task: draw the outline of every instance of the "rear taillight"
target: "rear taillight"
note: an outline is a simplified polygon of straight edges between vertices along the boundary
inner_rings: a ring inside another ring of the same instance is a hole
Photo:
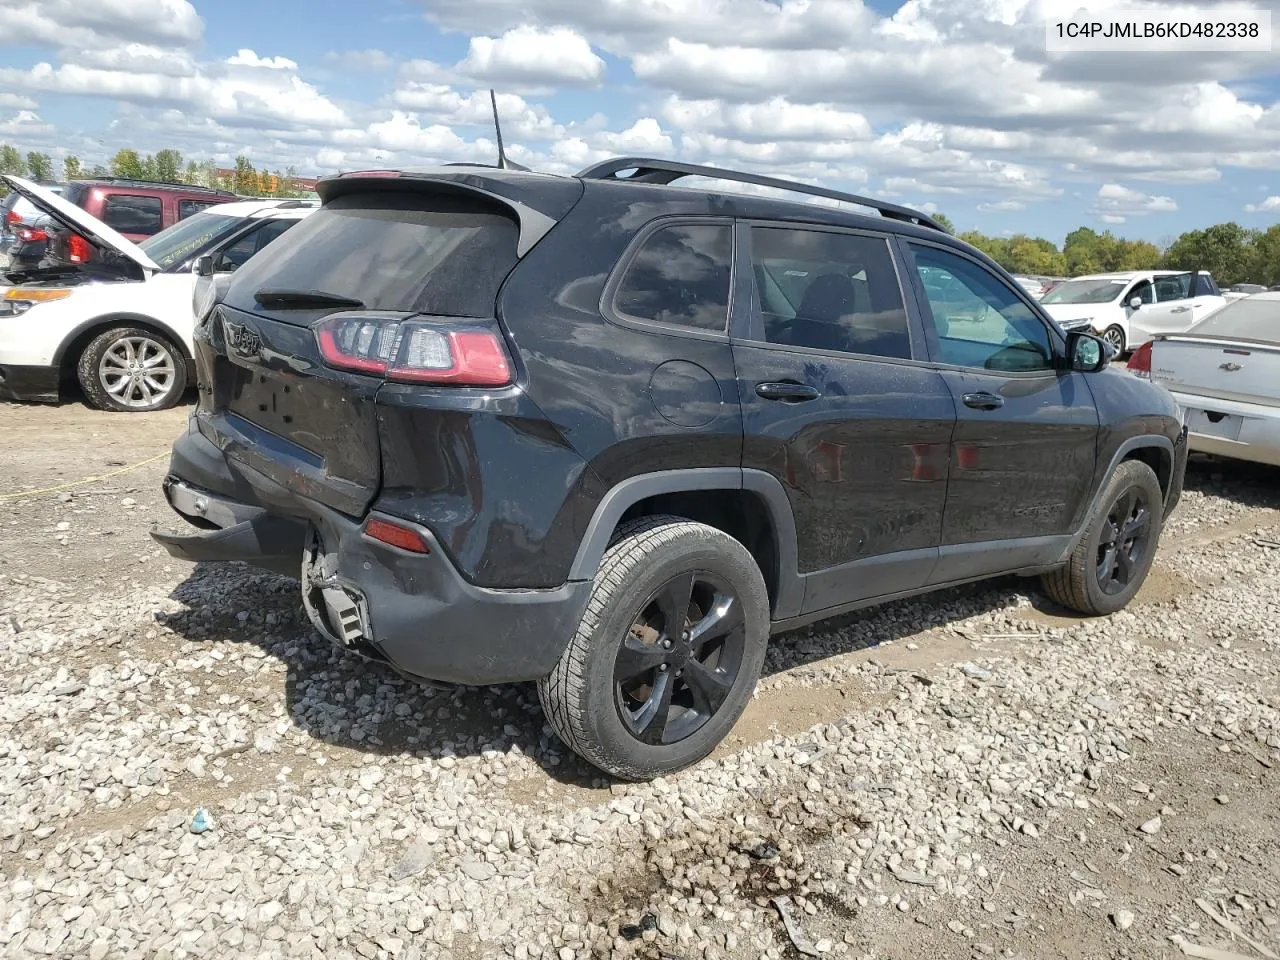
[[[47,241],[48,235],[46,231],[40,228],[22,228],[17,233],[17,237],[19,241],[26,243]]]
[[[73,233],[68,239],[67,244],[67,257],[70,262],[77,263],[87,262],[91,257],[91,245],[82,237]]]
[[[359,316],[337,316],[322,321],[314,327],[319,348],[326,364],[334,368],[384,377],[392,381],[463,386],[503,386],[512,383],[511,365],[501,337],[494,330],[423,322]]]
[[[11,227],[21,223],[21,216],[13,211],[8,211],[6,219],[7,225]]]
[[[1128,371],[1138,376],[1146,378],[1150,378],[1153,341],[1148,341],[1132,352],[1127,364]]]

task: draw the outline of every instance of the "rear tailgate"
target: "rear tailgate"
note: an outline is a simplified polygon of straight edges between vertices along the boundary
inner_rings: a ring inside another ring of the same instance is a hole
[[[326,204],[237,270],[209,328],[198,331],[202,420],[228,453],[291,490],[354,517],[365,513],[382,484],[376,394],[386,380],[365,366],[341,371],[323,361],[314,324],[339,315],[393,324],[428,314],[435,318],[493,318],[498,288],[517,261],[525,220],[537,220],[534,210],[518,216],[500,199],[449,183],[439,189],[429,181],[406,187],[382,181],[365,185],[342,183],[341,189],[322,191]]]
[[[1175,393],[1271,405],[1280,404],[1280,347],[1256,342],[1191,336],[1169,336],[1155,340],[1152,347],[1151,378]]]
[[[196,340],[199,367],[201,427],[227,454],[299,494],[349,515],[361,515],[378,490],[380,475],[374,398],[381,380],[330,370],[323,367],[311,329],[250,314],[222,305]]]

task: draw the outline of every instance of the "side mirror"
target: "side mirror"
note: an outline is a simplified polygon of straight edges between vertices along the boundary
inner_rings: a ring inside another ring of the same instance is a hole
[[[1140,296],[1132,296],[1129,301],[1130,309],[1137,310],[1141,308],[1143,302]]]
[[[1071,369],[1083,372],[1097,372],[1103,370],[1117,353],[1112,347],[1100,338],[1082,331],[1073,331],[1067,334],[1066,347]]]
[[[211,277],[214,272],[214,258],[210,255],[205,255],[198,258],[193,265],[193,273],[201,277]]]

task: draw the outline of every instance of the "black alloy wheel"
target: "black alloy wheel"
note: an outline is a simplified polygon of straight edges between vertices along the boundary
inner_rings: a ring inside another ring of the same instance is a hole
[[[1097,565],[1096,574],[1099,586],[1107,595],[1116,595],[1125,591],[1135,579],[1139,570],[1145,571],[1142,564],[1151,541],[1152,521],[1152,505],[1146,502],[1146,495],[1142,488],[1135,485],[1124,490],[1114,501],[1108,511],[1097,548]]]
[[[619,649],[614,668],[615,696],[619,715],[628,731],[641,742],[654,745],[677,743],[701,729],[723,705],[738,678],[747,639],[742,603],[726,580],[706,571],[680,573],[663,584],[656,594],[642,604]]]

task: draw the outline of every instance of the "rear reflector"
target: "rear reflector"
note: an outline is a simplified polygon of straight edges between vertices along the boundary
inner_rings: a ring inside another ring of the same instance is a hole
[[[466,326],[455,328],[452,324],[432,323],[353,315],[342,315],[325,319],[315,326],[317,342],[325,362],[330,367],[382,377],[399,382],[481,387],[504,386],[512,382],[511,367],[503,341],[496,331]]]
[[[1148,341],[1132,352],[1127,364],[1127,368],[1129,372],[1144,378],[1150,378],[1153,341]]]
[[[369,518],[363,526],[363,533],[371,538],[407,551],[422,554],[429,554],[430,550],[422,536],[414,529],[376,518]]]

